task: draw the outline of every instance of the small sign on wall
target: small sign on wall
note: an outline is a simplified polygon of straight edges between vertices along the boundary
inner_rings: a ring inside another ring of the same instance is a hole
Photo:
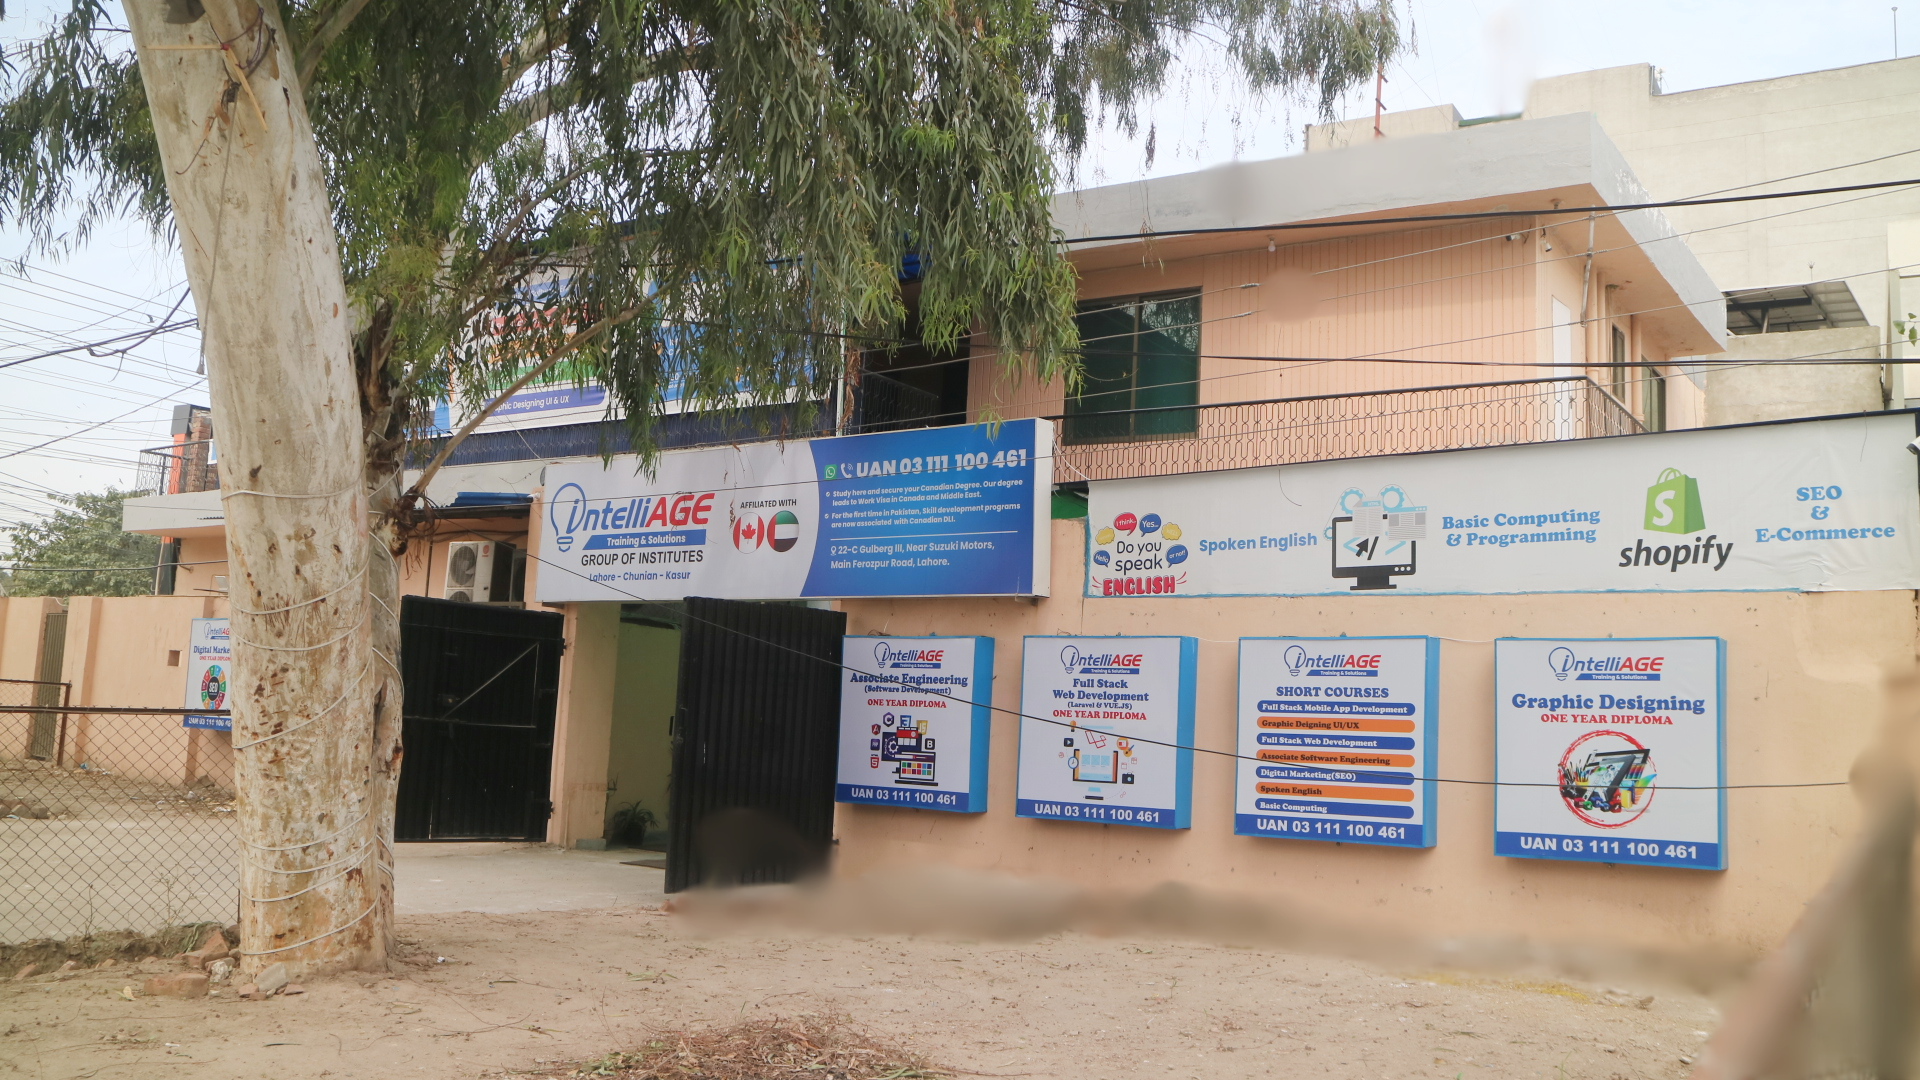
[[[987,637],[848,637],[844,641],[840,741],[836,801],[970,813],[986,811],[994,639]]]
[[[1191,637],[1078,637],[1030,636],[1023,641],[1022,712],[1016,809],[1017,816],[1170,829],[1190,827],[1197,640]]]
[[[1238,835],[1428,848],[1435,843],[1438,639],[1427,637],[1341,638],[1243,638],[1240,642],[1235,828]]]
[[[1501,639],[1496,642],[1496,739],[1495,852],[1500,856],[1725,870],[1724,642],[1718,638],[1664,638],[1660,639]]]
[[[187,660],[187,681],[184,704],[186,709],[228,710],[232,667],[229,620],[225,618],[200,618],[191,621]],[[209,730],[231,731],[231,717],[188,713],[183,719],[183,727]]]

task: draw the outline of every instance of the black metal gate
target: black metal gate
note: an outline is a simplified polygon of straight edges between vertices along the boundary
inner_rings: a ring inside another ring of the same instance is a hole
[[[824,868],[831,847],[844,613],[784,605],[690,597],[685,601],[670,793],[670,837],[664,888],[671,893],[698,884],[737,884],[786,881]]]
[[[405,686],[403,717],[404,758],[397,798],[396,840],[544,840],[551,811],[549,784],[564,624],[563,615],[407,595],[401,609],[401,664]]]

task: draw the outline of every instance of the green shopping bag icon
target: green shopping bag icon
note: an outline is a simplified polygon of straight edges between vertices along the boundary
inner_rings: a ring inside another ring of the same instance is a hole
[[[1674,533],[1687,533],[1704,529],[1705,525],[1697,481],[1673,468],[1667,468],[1662,471],[1656,483],[1648,489],[1644,524],[1647,530]]]

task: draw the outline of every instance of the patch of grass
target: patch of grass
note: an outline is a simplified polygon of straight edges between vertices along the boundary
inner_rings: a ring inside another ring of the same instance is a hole
[[[910,1052],[879,1041],[852,1028],[845,1016],[802,1014],[793,1017],[750,1021],[724,1028],[659,1032],[637,1049],[619,1051],[579,1064],[558,1076],[628,1080],[929,1080],[949,1074]]]

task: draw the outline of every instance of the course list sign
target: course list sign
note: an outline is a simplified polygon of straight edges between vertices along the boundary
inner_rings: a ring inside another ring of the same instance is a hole
[[[1241,638],[1240,644],[1235,832],[1240,835],[1413,847],[1434,845],[1438,640],[1430,637],[1340,638]]]

